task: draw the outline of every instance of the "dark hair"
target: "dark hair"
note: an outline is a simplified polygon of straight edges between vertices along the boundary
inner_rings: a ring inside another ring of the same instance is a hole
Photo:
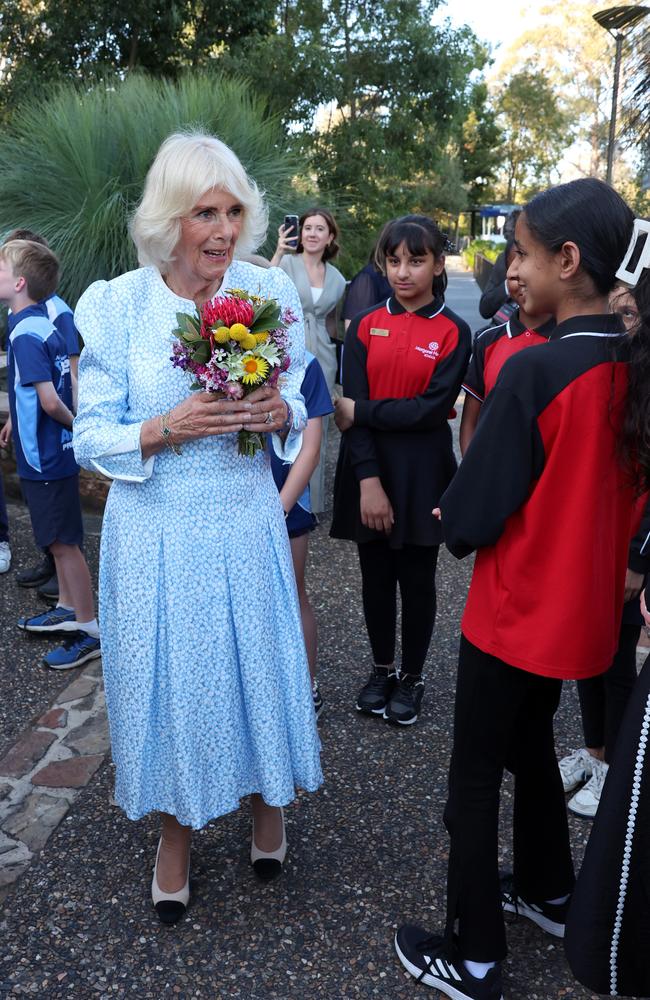
[[[3,244],[16,240],[26,240],[49,248],[49,243],[43,236],[31,230],[23,228],[16,228],[7,234],[2,240]]]
[[[551,253],[559,251],[565,242],[574,242],[580,250],[581,268],[591,278],[599,293],[606,295],[616,284],[616,272],[622,261],[632,235],[634,214],[621,197],[610,186],[594,178],[582,178],[547,190],[534,197],[524,208],[525,221],[533,236]]]
[[[55,292],[59,277],[59,266],[57,258],[49,248],[39,243],[25,240],[14,240],[3,244],[0,248],[0,258],[8,263],[16,277],[24,277],[28,296],[32,301],[37,302],[50,296]]]
[[[503,228],[503,235],[507,242],[513,241],[515,230],[517,220],[521,214],[522,210],[518,208],[511,211],[506,218]]]
[[[339,229],[337,224],[332,214],[327,210],[320,207],[314,207],[302,214],[299,220],[299,236],[301,237],[303,225],[307,219],[317,215],[322,216],[326,222],[330,233],[333,237],[332,242],[327,246],[323,252],[322,257],[323,262],[334,259],[339,252],[340,248],[338,243]],[[305,251],[300,237],[295,253],[301,253]]]
[[[646,268],[642,272],[636,287],[629,290],[635,301],[639,314],[639,322],[629,340],[628,386],[620,449],[625,462],[633,471],[635,484],[639,493],[650,489],[650,269]]]
[[[516,247],[514,237],[512,237],[507,240],[506,245],[504,249],[504,259],[506,266],[506,272],[509,266],[509,258],[512,253]]]
[[[386,274],[386,258],[394,253],[403,241],[411,255],[425,255],[429,252],[437,259],[444,253],[450,242],[430,217],[422,215],[408,215],[391,221],[383,230],[377,245],[376,262],[382,273]],[[440,275],[434,276],[432,291],[436,298],[444,297],[448,279],[444,268]]]

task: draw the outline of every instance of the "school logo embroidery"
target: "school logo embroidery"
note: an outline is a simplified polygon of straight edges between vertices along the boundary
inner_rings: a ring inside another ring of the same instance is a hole
[[[416,350],[424,355],[427,359],[434,360],[438,359],[440,351],[440,345],[436,340],[429,343],[428,347],[416,346]]]

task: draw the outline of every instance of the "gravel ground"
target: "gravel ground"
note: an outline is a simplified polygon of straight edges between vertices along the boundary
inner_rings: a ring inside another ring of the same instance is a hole
[[[432,994],[404,974],[391,948],[394,929],[406,919],[433,929],[442,927],[448,839],[442,823],[451,740],[451,723],[460,616],[471,570],[471,561],[457,562],[443,549],[439,564],[439,614],[427,670],[427,689],[421,721],[409,730],[393,729],[380,720],[358,716],[353,707],[356,692],[371,665],[360,606],[359,575],[353,545],[327,539],[327,518],[312,536],[309,582],[320,627],[320,681],[326,704],[321,723],[325,785],[315,796],[301,795],[287,812],[288,860],[282,878],[269,886],[258,883],[249,865],[250,817],[246,807],[209,825],[195,837],[192,867],[192,901],[187,917],[175,928],[161,927],[150,904],[149,887],[157,835],[154,817],[132,824],[111,804],[112,766],[105,764],[7,899],[0,921],[0,996],[35,996],[43,1000],[165,997],[262,1000],[365,998],[404,1000]],[[49,643],[17,635],[15,617],[32,610],[31,594],[15,587],[10,575],[0,579],[2,622],[0,630],[0,747],[3,753],[30,721],[46,709],[72,676],[47,673],[35,665]],[[573,981],[560,944],[523,920],[509,927],[510,956],[504,970],[506,1000],[543,1000],[593,997]],[[557,723],[558,752],[563,753],[579,741],[579,717],[574,685],[567,685]],[[32,556],[25,510],[11,507],[15,562],[24,565]],[[508,865],[512,785],[506,778],[503,795],[502,854]],[[576,863],[580,860],[590,825],[570,816]],[[89,519],[88,558],[96,573],[97,520]]]
[[[19,631],[16,624],[19,617],[44,611],[48,606],[37,595],[35,590],[19,588],[15,583],[14,573],[39,561],[40,555],[32,540],[31,524],[27,508],[12,502],[8,507],[10,522],[10,539],[12,551],[12,565],[9,573],[0,576],[0,757],[14,744],[22,731],[52,703],[59,692],[69,683],[76,672],[59,672],[48,670],[41,665],[42,656],[58,643],[51,637],[37,637]],[[98,551],[100,520],[97,516],[85,516],[85,549],[95,579]]]

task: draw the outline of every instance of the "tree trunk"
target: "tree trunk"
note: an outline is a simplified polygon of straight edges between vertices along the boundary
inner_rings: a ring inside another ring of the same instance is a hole
[[[127,70],[133,70],[137,63],[137,57],[139,38],[139,33],[135,28],[131,37],[131,40]]]

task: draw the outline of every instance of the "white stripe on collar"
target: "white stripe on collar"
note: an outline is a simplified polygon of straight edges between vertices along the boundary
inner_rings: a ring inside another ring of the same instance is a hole
[[[493,333],[506,327],[507,325],[506,323],[502,323],[496,326],[491,325],[487,327],[481,331],[475,334],[474,340],[477,341],[488,333]]]
[[[446,304],[443,302],[440,307],[431,314],[423,318],[431,319],[438,315],[441,311],[442,312]],[[391,299],[392,301],[393,296],[390,296],[386,303],[386,308],[390,315],[398,315],[400,314],[393,313],[390,307]],[[410,312],[405,309],[404,312]]]
[[[558,339],[568,339],[572,337],[583,337],[587,336],[591,337],[608,338],[619,338],[626,335],[622,333],[590,332],[586,331],[587,332],[580,332],[572,334],[561,335]]]
[[[510,325],[510,320],[508,320],[506,324],[506,329],[507,337],[511,339],[513,338],[513,336]]]

